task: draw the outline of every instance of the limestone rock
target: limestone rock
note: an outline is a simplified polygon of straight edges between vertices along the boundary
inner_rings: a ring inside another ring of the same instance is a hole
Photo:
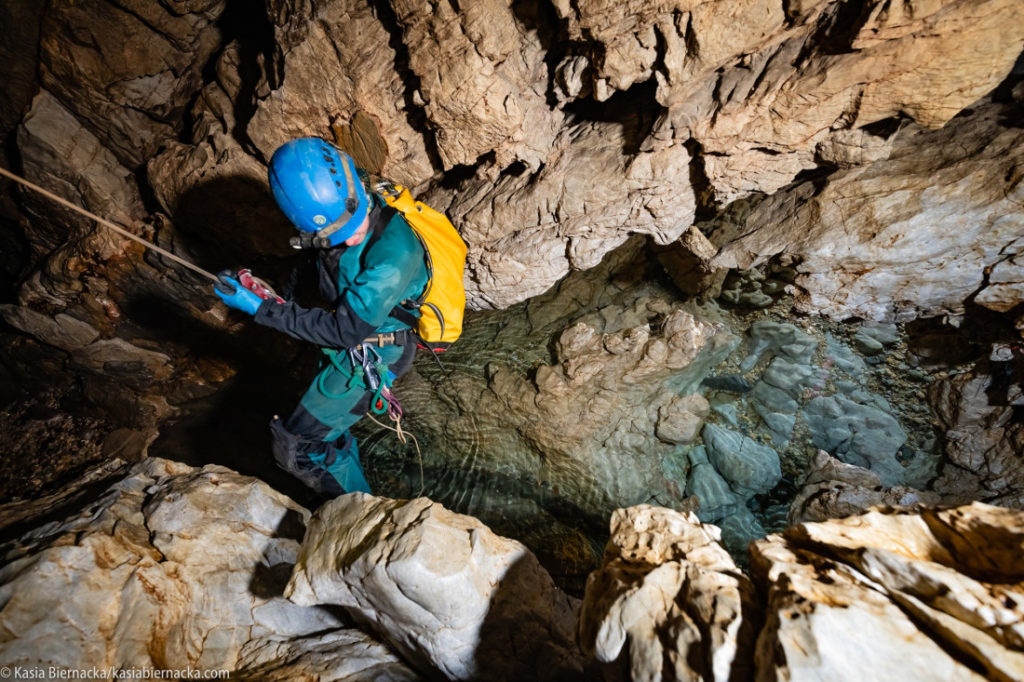
[[[704,420],[710,412],[710,406],[706,399],[698,394],[680,397],[660,407],[656,431],[658,437],[665,441],[679,443],[687,443],[696,439],[700,432]]]
[[[921,504],[937,504],[940,500],[939,494],[931,491],[921,491],[905,486],[896,486],[884,488],[880,477],[870,470],[842,462],[819,450],[804,481],[803,486],[791,503],[788,518],[790,525],[807,521],[815,522],[858,514],[876,506],[905,507]]]
[[[840,521],[801,524],[754,544],[752,551],[753,580],[767,592],[767,619],[758,639],[756,663],[761,678],[816,679],[837,675],[861,679],[1018,679],[1024,671],[1024,643],[1020,631],[1020,575],[1019,556],[1024,518],[1020,512],[978,504],[952,509],[915,512],[873,512]]]
[[[232,243],[232,257],[246,263],[268,255],[281,255],[290,251],[288,240],[295,231],[273,200],[268,183],[266,166],[245,151],[230,133],[234,120],[231,110],[232,104],[226,92],[215,83],[204,89],[193,111],[195,119],[193,144],[170,142],[163,152],[149,161],[146,168],[148,181],[166,214],[174,217],[173,228],[200,242]],[[173,230],[166,228],[161,236],[165,239],[173,239]]]
[[[936,383],[930,390],[930,400],[945,430],[945,452],[949,463],[933,486],[948,502],[961,503],[975,499],[1017,508],[1024,507],[1024,473],[1020,465],[1021,454],[1024,450],[1024,426],[1013,418],[1015,407],[1000,399],[995,380],[980,370],[954,376]]]
[[[364,133],[385,151],[379,168],[367,168],[405,185],[415,187],[431,177],[434,172],[428,155],[425,131],[412,128],[409,86],[396,64],[399,60],[389,34],[371,5],[349,0],[317,0],[299,3],[282,0],[267,3],[278,52],[270,71],[280,74],[279,81],[273,80],[264,85],[246,132],[267,162],[276,147],[292,138],[311,135],[339,141],[358,119],[367,122]]]
[[[358,682],[365,680],[378,680],[390,682],[413,682],[424,679],[409,668],[386,647],[360,631],[353,629],[341,629],[287,640],[269,639],[255,640],[243,646],[235,675],[237,679],[257,679],[269,682]]]
[[[708,296],[715,296],[723,283],[726,271],[715,268],[710,264],[717,252],[716,247],[695,226],[691,226],[677,241],[658,253],[658,258],[673,281],[684,293],[694,295],[707,292]]]
[[[5,566],[0,571],[0,625],[10,634],[0,646],[0,663],[6,666],[45,670],[51,666],[67,669],[138,669],[255,670],[290,670],[296,680],[323,674],[322,679],[341,679],[367,669],[392,671],[399,680],[413,677],[394,656],[364,636],[342,628],[336,617],[321,609],[300,607],[280,595],[295,560],[308,512],[262,483],[213,465],[198,469],[165,460],[145,459],[80,512],[47,523],[0,548]],[[326,652],[358,654],[356,659],[328,659]]]
[[[744,498],[769,491],[779,482],[781,475],[779,456],[772,448],[758,443],[747,437],[714,424],[705,424],[701,435],[707,448],[709,460],[730,484],[734,491]]]
[[[0,130],[5,136],[18,125],[38,87],[38,78],[36,58],[39,48],[39,33],[44,5],[32,0],[12,0],[0,6],[0,79],[5,85],[5,95],[0,101]]]
[[[1004,29],[1020,24],[1022,8],[1011,0],[993,0],[982,5],[936,2],[893,11],[882,2],[860,6],[855,17],[841,9],[842,3],[820,2],[783,8],[760,0],[732,0],[722,3],[626,2],[615,5],[557,2],[554,7],[567,21],[571,37],[597,43],[591,62],[592,88],[598,100],[652,78],[656,79],[658,103],[669,109],[658,134],[684,140],[691,136],[706,152],[703,165],[719,202],[726,204],[753,192],[774,192],[788,184],[800,171],[817,165],[816,153],[839,165],[884,157],[887,141],[858,139],[862,127],[901,114],[935,129],[997,85],[1010,71],[1024,41],[1022,34]]]
[[[677,179],[686,175],[690,156],[685,147],[669,142],[631,154],[622,152],[628,144],[621,124],[592,123],[565,128],[555,141],[541,170],[504,175],[496,182],[483,174],[466,182],[455,196],[448,198],[447,210],[469,246],[466,280],[468,306],[475,308],[504,308],[542,293],[571,271],[595,267],[609,251],[623,244],[631,234],[650,234],[658,244],[667,244],[680,236],[694,219],[695,199],[689,183]],[[444,207],[445,196],[439,195],[427,203]],[[667,177],[676,178],[670,187],[662,184]]]
[[[7,323],[45,343],[49,344],[66,351],[72,351],[85,347],[97,339],[99,332],[90,325],[65,314],[59,314],[52,318],[25,307],[6,304],[0,306],[0,314]]]
[[[82,120],[108,151],[133,170],[144,163],[161,144],[174,138],[191,98],[201,85],[202,68],[218,46],[219,32],[215,23],[227,2],[221,0],[197,3],[159,3],[146,0],[126,0],[118,2],[96,2],[86,6],[74,3],[55,4],[46,11],[40,38],[41,83]],[[181,8],[177,13],[169,7]]]
[[[466,4],[445,0],[429,5],[408,0],[394,0],[392,4],[409,54],[409,67],[416,74],[425,112],[434,133],[438,152],[445,169],[478,163],[482,155],[494,153],[496,168],[501,169],[518,160],[534,170],[547,161],[550,147],[562,123],[562,112],[552,110],[546,100],[548,79],[544,48],[537,31],[528,29],[507,2],[487,0]]]
[[[800,310],[819,312],[834,318],[860,317],[871,320],[888,320],[962,313],[964,300],[977,292],[981,303],[1002,311],[1019,300],[1018,269],[1011,257],[1024,233],[1024,219],[1018,209],[1024,186],[1014,180],[1014,168],[1021,164],[1024,145],[1020,130],[1002,128],[997,122],[1002,115],[1015,116],[1003,105],[983,105],[970,115],[958,118],[935,132],[908,126],[895,137],[891,157],[866,166],[834,173],[820,192],[810,182],[778,194],[757,205],[744,224],[715,235],[712,240],[722,248],[712,263],[720,267],[751,267],[783,251],[800,259],[796,284],[802,291],[795,302]],[[986,268],[993,275],[985,282]]]
[[[130,226],[144,215],[141,197],[130,172],[100,140],[86,129],[66,107],[45,89],[34,98],[31,108],[19,127],[17,138],[26,178],[69,201],[122,225]],[[41,249],[51,251],[90,230],[95,230],[107,244],[124,243],[122,238],[37,194],[24,190],[28,211],[42,223],[32,234],[33,241],[38,241]],[[104,256],[112,255],[109,247]]]
[[[385,500],[354,492],[325,504],[311,520],[297,565],[285,592],[292,601],[304,606],[337,605],[382,637],[425,674],[434,669],[449,679],[566,679],[583,674],[584,663],[572,636],[578,606],[558,589],[525,546],[497,536],[476,519],[452,513],[423,497],[409,501]]]
[[[73,361],[82,368],[118,377],[125,382],[140,388],[144,387],[151,383],[163,381],[171,376],[173,368],[170,358],[163,353],[139,347],[119,338],[99,340],[75,350],[72,355]]]
[[[804,415],[811,434],[812,443],[817,447],[836,454],[844,462],[868,468],[879,475],[883,483],[888,486],[898,485],[903,482],[904,474],[903,467],[896,458],[899,449],[906,441],[907,435],[893,416],[875,406],[858,403],[840,395],[815,397],[804,407]]]
[[[612,516],[610,537],[602,567],[589,577],[580,620],[580,640],[585,649],[605,663],[627,658],[631,680],[678,679],[730,680],[750,676],[748,655],[754,639],[753,622],[757,613],[752,586],[719,544],[718,529],[701,524],[693,515],[642,505],[616,511]]]

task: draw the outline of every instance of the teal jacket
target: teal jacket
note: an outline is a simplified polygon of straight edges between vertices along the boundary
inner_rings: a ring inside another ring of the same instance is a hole
[[[369,215],[369,229],[366,237],[360,244],[349,247],[343,245],[320,251],[319,265],[320,293],[333,309],[321,308],[304,308],[293,302],[280,304],[273,300],[263,301],[255,316],[256,322],[283,332],[295,338],[325,347],[338,349],[355,347],[372,334],[407,329],[408,325],[390,316],[391,311],[403,302],[417,299],[424,291],[428,282],[426,255],[421,242],[401,215],[374,196],[374,206]],[[417,309],[409,308],[409,312],[418,315]]]

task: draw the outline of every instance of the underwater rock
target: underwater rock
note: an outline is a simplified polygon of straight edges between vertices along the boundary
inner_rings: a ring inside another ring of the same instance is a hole
[[[1019,597],[1020,554],[1024,537],[1024,513],[975,503],[969,506],[940,510],[870,512],[847,519],[801,524],[752,545],[752,579],[767,595],[765,626],[760,632],[755,659],[760,679],[890,679],[895,674],[904,679],[945,679],[949,680],[1020,679],[1024,673],[1024,638],[1020,629],[1024,607]]]
[[[753,622],[756,618],[755,594],[751,585],[719,543],[718,528],[700,523],[694,515],[643,505],[615,511],[611,520],[611,534],[602,567],[590,575],[580,616],[579,637],[584,650],[606,663],[618,662],[629,670],[629,680],[700,679],[721,682],[750,676],[749,652],[754,642]]]
[[[875,506],[905,507],[920,504],[937,504],[940,500],[939,494],[931,491],[921,491],[905,486],[896,486],[884,488],[880,477],[870,470],[842,462],[830,456],[827,452],[819,450],[804,481],[803,486],[791,503],[787,521],[792,524],[808,521],[814,522],[855,515]]]
[[[803,414],[811,435],[813,445],[834,454],[841,460],[847,463],[865,467],[878,474],[885,485],[894,486],[904,482],[904,468],[896,458],[896,454],[907,439],[907,435],[894,417],[877,407],[857,403],[840,395],[815,397],[803,408]]]
[[[693,394],[685,396],[678,397],[663,405],[659,409],[656,427],[656,434],[662,440],[673,443],[689,443],[696,439],[699,435],[705,419],[709,414],[710,406],[707,400],[699,394]]]
[[[51,509],[55,519],[0,547],[4,567],[0,571],[0,627],[10,635],[0,644],[0,664],[25,669],[56,667],[71,670],[88,668],[234,670],[244,661],[268,663],[268,651],[288,651],[292,670],[301,671],[303,656],[321,646],[360,642],[360,661],[326,661],[318,654],[316,669],[328,674],[378,666],[398,672],[405,668],[397,658],[361,634],[348,630],[326,610],[298,606],[281,596],[296,557],[308,512],[260,481],[211,465],[198,469],[161,459],[144,459],[92,501],[72,498],[70,503],[87,505]]]
[[[789,442],[796,423],[796,415],[791,413],[789,414],[773,411],[759,402],[754,402],[753,405],[755,411],[764,423],[772,433],[772,445],[777,448],[785,448]]]
[[[752,389],[753,385],[750,381],[740,374],[722,374],[705,377],[700,384],[712,389],[737,393],[746,393]]]
[[[793,324],[768,321],[758,321],[751,325],[748,331],[750,339],[748,343],[748,354],[741,364],[741,371],[745,373],[753,369],[765,352],[782,355],[787,359],[798,364],[809,365],[818,342],[811,336],[802,331]]]
[[[876,339],[860,330],[853,336],[853,341],[858,350],[863,354],[867,356],[871,356],[879,354],[883,352],[884,348],[883,344]]]
[[[767,533],[758,518],[744,505],[740,505],[734,512],[720,519],[717,525],[721,528],[722,542],[723,546],[734,556],[743,557],[747,555],[748,547],[751,542],[764,538]]]
[[[582,675],[585,664],[573,638],[579,603],[558,590],[531,552],[518,542],[497,536],[475,518],[453,513],[423,497],[413,500],[388,500],[354,492],[325,503],[312,518],[285,594],[294,602],[303,606],[334,605],[343,607],[352,617],[384,639],[424,674],[436,671],[451,680],[484,679],[567,679]]]
[[[703,523],[714,523],[735,511],[737,507],[742,506],[743,500],[737,498],[730,488],[728,483],[710,463],[704,446],[696,446],[689,451],[688,456],[690,465],[685,492],[687,496],[697,497],[698,503],[697,514]]]
[[[854,379],[858,379],[863,375],[867,368],[866,362],[831,333],[826,333],[826,363],[830,363],[838,369],[844,372]]]
[[[761,444],[743,435],[714,424],[706,424],[702,432],[702,437],[706,446],[709,460],[729,483],[733,490],[743,499],[768,491],[778,483],[781,477],[781,472],[779,456],[771,447]]]

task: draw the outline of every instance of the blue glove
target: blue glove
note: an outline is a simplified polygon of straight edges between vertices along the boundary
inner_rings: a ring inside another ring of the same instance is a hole
[[[255,315],[263,299],[242,286],[230,271],[223,271],[217,275],[219,281],[214,288],[215,293],[230,307]]]

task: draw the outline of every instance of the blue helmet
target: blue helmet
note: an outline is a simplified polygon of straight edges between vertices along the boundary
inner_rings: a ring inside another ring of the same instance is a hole
[[[320,138],[309,137],[290,140],[275,151],[269,164],[269,181],[275,200],[288,218],[303,234],[291,243],[298,248],[313,246],[320,247],[338,246],[354,234],[369,212],[369,199],[351,157]]]

